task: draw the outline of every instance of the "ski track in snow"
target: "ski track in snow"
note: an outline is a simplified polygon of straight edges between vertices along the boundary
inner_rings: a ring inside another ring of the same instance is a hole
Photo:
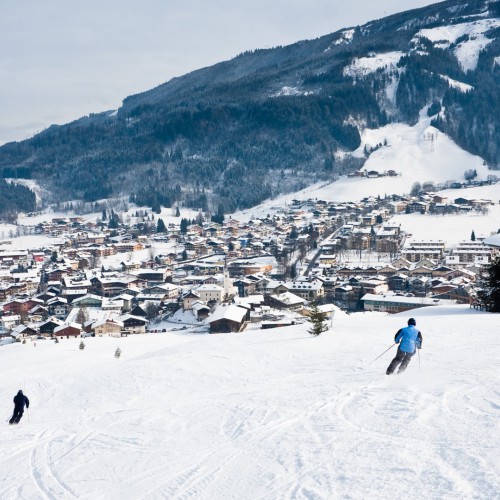
[[[412,311],[425,337],[420,363],[416,355],[404,375],[385,377],[385,369],[396,350],[369,364],[387,345],[408,315],[360,314],[335,319],[333,331],[313,339],[299,326],[271,331],[215,336],[168,334],[120,339],[87,339],[85,352],[77,349],[78,340],[64,340],[57,344],[40,342],[36,350],[20,344],[0,348],[0,393],[11,394],[18,390],[19,366],[25,366],[25,390],[31,401],[29,420],[26,412],[19,426],[3,426],[0,431],[0,499],[189,499],[198,499],[441,498],[499,498],[499,436],[500,393],[498,389],[498,315],[478,313],[462,306],[455,308],[428,308]],[[118,341],[123,352],[121,360],[112,358]]]

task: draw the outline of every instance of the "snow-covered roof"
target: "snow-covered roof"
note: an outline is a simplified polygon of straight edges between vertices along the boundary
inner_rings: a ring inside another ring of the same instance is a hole
[[[102,302],[103,298],[104,297],[92,294],[88,294],[74,300],[72,303],[72,305],[79,304],[77,303],[83,302],[89,299],[91,299]]]
[[[148,323],[149,321],[143,317],[131,315],[132,314],[127,314],[120,317],[121,321],[123,321],[123,322],[129,319],[134,319],[143,322]]]
[[[263,304],[264,302],[264,295],[260,294],[253,294],[255,295],[251,295],[244,297],[235,297],[234,301],[238,304]]]
[[[199,311],[203,309],[207,309],[210,310],[210,309],[207,305],[202,302],[198,301],[196,301],[191,306],[194,311]]]
[[[429,297],[412,297],[393,295],[384,295],[370,294],[366,294],[360,299],[363,301],[391,302],[403,304],[413,305],[420,306],[432,306],[447,305],[456,304],[456,301],[454,300],[437,299]]]
[[[218,285],[212,284],[203,284],[196,288],[197,293],[198,292],[202,291],[207,292],[219,292],[223,291],[223,288]]]
[[[494,235],[489,237],[484,240],[483,241],[484,244],[496,247],[500,247],[500,233],[498,233]]]
[[[70,322],[72,323],[66,323],[62,325],[57,327],[54,329],[54,333],[58,333],[58,332],[70,327],[73,328],[80,330],[81,330],[81,325],[78,323]]]
[[[19,324],[14,327],[11,332],[11,336],[16,336],[23,333],[26,329],[31,328],[23,324]]]
[[[290,305],[300,305],[305,303],[306,301],[300,297],[290,292],[283,292],[285,293],[278,294],[273,296],[273,298],[285,304]]]
[[[337,306],[333,304],[323,304],[318,306],[318,310],[323,313],[329,313],[333,312],[340,311],[340,308]]]
[[[107,319],[102,319],[92,324],[92,328],[94,329],[108,323],[110,324],[114,324],[123,328],[124,324],[122,321],[114,319],[108,319],[110,318]]]
[[[247,313],[245,309],[236,305],[232,305],[228,306],[220,306],[216,308],[214,312],[207,322],[210,323],[224,319],[240,323],[244,318]]]

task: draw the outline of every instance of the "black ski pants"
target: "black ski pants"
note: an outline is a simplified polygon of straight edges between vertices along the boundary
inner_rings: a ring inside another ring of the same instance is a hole
[[[392,374],[399,365],[401,365],[399,368],[398,373],[401,373],[405,371],[412,357],[416,353],[409,353],[401,350],[399,347],[396,356],[391,362],[387,369],[386,374],[388,375]]]
[[[13,415],[9,422],[10,424],[19,423],[23,415],[24,411],[24,407],[15,407]]]

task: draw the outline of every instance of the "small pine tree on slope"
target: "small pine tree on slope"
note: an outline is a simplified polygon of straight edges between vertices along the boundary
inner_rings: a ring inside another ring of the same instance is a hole
[[[75,321],[83,326],[88,320],[89,318],[88,312],[86,306],[80,306],[79,310],[75,319]]]
[[[317,303],[314,302],[311,307],[309,320],[311,324],[311,328],[307,331],[312,335],[317,336],[324,332],[328,330],[328,326],[325,324],[326,320],[326,314],[320,311],[318,307]]]
[[[497,257],[490,265],[487,269],[486,274],[487,274],[482,284],[483,288],[478,294],[478,295],[482,303],[489,312],[500,312],[500,257]]]

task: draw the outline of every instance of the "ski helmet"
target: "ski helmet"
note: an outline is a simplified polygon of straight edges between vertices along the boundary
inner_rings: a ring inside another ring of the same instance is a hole
[[[414,318],[410,318],[408,321],[408,325],[411,325],[416,326],[416,320]]]

